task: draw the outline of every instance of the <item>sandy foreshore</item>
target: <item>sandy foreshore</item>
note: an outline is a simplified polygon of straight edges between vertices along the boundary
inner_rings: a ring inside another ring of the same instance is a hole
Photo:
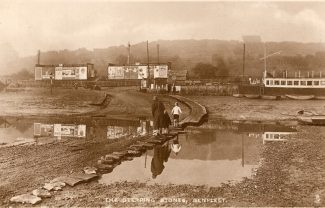
[[[141,183],[130,183],[126,182],[107,185],[100,184],[96,181],[66,188],[62,191],[55,192],[53,197],[44,200],[37,206],[80,206],[84,207],[111,206],[251,206],[324,206],[325,188],[325,153],[324,127],[298,126],[298,134],[288,137],[288,142],[270,143],[263,146],[260,165],[253,177],[233,185],[225,184],[219,187],[214,187],[185,185],[149,185]],[[0,155],[0,166],[2,170],[0,188],[0,206],[22,206],[19,204],[13,204],[8,201],[12,196],[28,192],[36,188],[58,176],[80,171],[83,167],[95,164],[100,156],[124,149],[138,138],[130,139],[125,138],[109,144],[106,140],[87,139],[82,141],[68,140],[43,145],[19,146],[1,148]],[[291,119],[296,119],[295,112],[302,109],[322,112],[323,106],[322,101],[283,101],[267,101],[243,99],[228,97],[207,97],[189,97],[206,106],[209,112],[210,118],[222,118],[232,120],[254,120],[258,121],[267,120],[271,121]],[[105,91],[113,96],[108,106],[102,109],[97,107],[83,110],[83,112],[92,116],[104,115],[108,117],[125,118],[131,119],[141,115],[150,116],[150,107],[152,96],[129,90]],[[172,105],[174,100],[163,100],[169,109]],[[129,198],[145,199],[143,201],[128,201]],[[102,94],[88,100],[99,99]],[[49,115],[45,109],[42,115]],[[19,102],[15,108],[19,109]],[[81,91],[80,96],[86,93]],[[76,115],[81,112],[75,111]],[[42,106],[43,102],[37,104]],[[189,110],[184,111],[188,114]]]

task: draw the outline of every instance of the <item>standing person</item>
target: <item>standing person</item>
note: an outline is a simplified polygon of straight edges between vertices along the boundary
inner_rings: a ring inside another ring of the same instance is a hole
[[[172,91],[173,94],[176,94],[176,88],[175,84],[173,84]]]
[[[178,105],[178,102],[176,102],[175,105],[172,110],[171,113],[173,115],[174,127],[178,127],[179,125],[179,118],[181,113],[182,113],[181,109]]]
[[[163,117],[165,108],[163,104],[160,100],[158,100],[157,96],[154,96],[153,98],[152,111],[154,127],[154,134],[160,134],[162,133]]]
[[[163,121],[162,130],[163,128],[163,134],[168,134],[169,132],[169,127],[171,124],[171,120],[168,114],[167,110],[164,110]]]

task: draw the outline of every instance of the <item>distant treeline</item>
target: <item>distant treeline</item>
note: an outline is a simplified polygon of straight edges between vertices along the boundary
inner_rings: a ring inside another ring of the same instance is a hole
[[[240,76],[243,74],[251,76],[261,76],[264,69],[264,61],[260,60],[264,55],[264,43],[246,43],[245,68],[243,72],[243,43],[239,41],[201,40],[176,40],[170,41],[160,40],[149,43],[149,61],[152,63],[158,63],[157,50],[157,44],[160,44],[159,59],[159,63],[164,63],[171,62],[172,70],[188,70],[191,78],[213,78],[223,76]],[[267,54],[282,51],[279,55],[273,56],[267,59],[267,67],[268,71],[300,71],[316,71],[325,70],[325,49],[324,44],[320,43],[275,42],[266,42]],[[60,64],[93,63],[97,72],[100,76],[107,76],[107,67],[108,63],[123,65],[127,64],[127,45],[90,50],[83,48],[71,51],[67,50],[41,52],[41,64]],[[34,66],[37,61],[36,51],[34,56],[20,58],[10,61],[6,66],[12,73],[16,73],[24,68],[32,74],[34,71]],[[131,64],[138,62],[143,63],[147,63],[146,42],[142,42],[131,46],[131,55],[130,60]]]

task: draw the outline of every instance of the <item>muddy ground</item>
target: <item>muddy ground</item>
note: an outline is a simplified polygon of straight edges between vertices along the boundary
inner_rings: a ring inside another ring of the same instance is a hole
[[[220,118],[228,120],[243,120],[266,121],[293,120],[297,119],[298,114],[297,113],[298,111],[303,110],[316,114],[320,114],[325,115],[325,100],[281,100],[267,100],[259,99],[237,98],[229,96],[205,96],[203,100],[201,96],[189,96],[189,98],[199,102],[205,106],[206,106],[209,112],[209,116],[214,117]]]
[[[325,190],[325,138],[325,127],[300,126],[297,134],[290,137],[287,142],[269,143],[263,146],[262,161],[260,166],[254,176],[235,185],[224,184],[220,187],[195,186],[187,185],[157,185],[153,186],[139,183],[117,183],[109,185],[101,185],[97,181],[66,188],[62,191],[55,192],[52,198],[43,200],[39,205],[58,206],[193,206],[324,206]],[[91,139],[77,140],[71,140],[67,139],[59,142],[44,145],[20,146],[1,148],[0,155],[0,167],[2,171],[0,187],[0,206],[17,205],[9,203],[9,199],[15,195],[29,192],[56,177],[80,171],[83,167],[95,165],[99,157],[114,151],[121,150],[140,138],[125,139],[110,143],[105,140],[100,141]],[[295,111],[302,108],[321,112],[323,108],[323,102],[318,101],[314,102],[268,101],[241,99],[229,97],[193,97],[193,99],[208,107],[210,118],[223,118],[235,120],[260,120],[293,119]],[[128,89],[107,91],[113,96],[107,108],[92,107],[83,111],[93,116],[102,115],[123,118],[134,118],[140,115],[150,115],[150,106],[152,95],[146,95]],[[113,199],[128,199],[126,198],[148,199],[152,202],[117,202]],[[215,199],[208,202],[200,201],[194,199]],[[172,104],[173,100],[166,99],[165,104]],[[18,107],[23,104],[16,102]],[[289,115],[281,117],[284,113]],[[190,113],[186,109],[186,114]]]

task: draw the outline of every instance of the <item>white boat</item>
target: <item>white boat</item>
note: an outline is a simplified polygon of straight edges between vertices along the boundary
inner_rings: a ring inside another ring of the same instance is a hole
[[[270,95],[262,95],[261,97],[262,99],[271,100],[275,100],[280,98],[280,96]]]
[[[247,98],[253,99],[257,99],[260,98],[260,95],[254,94],[245,94],[244,96]]]
[[[290,95],[286,94],[286,97],[291,99],[298,100],[310,100],[315,98],[315,96],[313,95]]]
[[[277,95],[281,96],[286,95],[290,95],[289,98],[294,99],[313,99],[312,95],[316,96],[317,99],[325,99],[325,77],[323,77],[321,73],[319,75],[315,75],[312,73],[308,73],[308,75],[302,75],[295,73],[295,76],[288,76],[287,72],[283,73],[283,77],[275,77],[275,74],[271,75],[265,71],[263,76],[259,83],[261,84],[255,84],[258,82],[252,82],[251,79],[249,84],[243,84],[238,86],[239,93],[244,94],[250,94],[273,95]]]
[[[245,96],[242,94],[233,94],[233,98],[234,97],[240,98]]]
[[[299,119],[301,123],[305,124],[314,125],[320,125],[324,126],[325,124],[325,115],[316,115],[312,116],[303,116],[299,118],[301,119]]]

